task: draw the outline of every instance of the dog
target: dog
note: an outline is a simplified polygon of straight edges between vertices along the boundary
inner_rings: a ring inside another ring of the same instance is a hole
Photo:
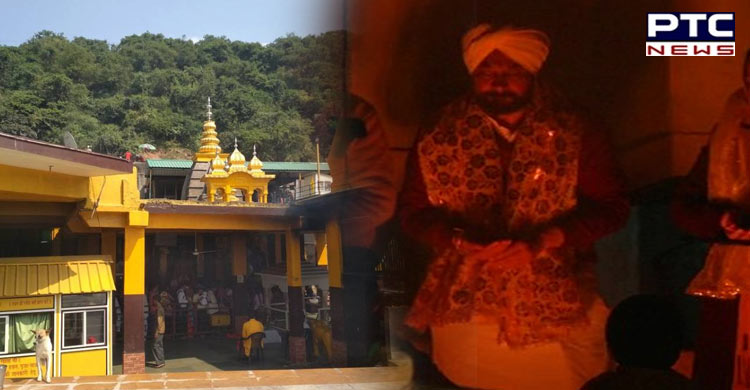
[[[42,366],[43,364],[46,368],[45,382],[50,383],[52,351],[52,344],[48,335],[51,330],[39,329],[31,332],[35,334],[35,346],[36,360],[38,375],[36,381],[42,381]]]

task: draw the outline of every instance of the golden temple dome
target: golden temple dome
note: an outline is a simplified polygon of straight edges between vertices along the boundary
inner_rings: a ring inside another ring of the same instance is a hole
[[[251,171],[261,171],[263,166],[262,162],[257,156],[256,150],[256,146],[254,144],[253,149],[253,157],[250,162],[249,164]]]
[[[221,158],[218,152],[217,152],[215,157],[212,161],[211,166],[212,167],[211,176],[217,177],[218,176],[222,177],[226,177],[227,173],[225,170],[225,160]]]
[[[229,173],[247,171],[247,169],[245,165],[246,161],[245,157],[238,149],[237,143],[237,139],[235,138],[234,150],[229,157]]]

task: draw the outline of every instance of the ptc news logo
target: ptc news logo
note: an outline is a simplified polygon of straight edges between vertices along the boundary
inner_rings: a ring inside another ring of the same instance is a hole
[[[731,13],[648,13],[648,35],[646,41],[646,56],[735,56],[735,13]]]

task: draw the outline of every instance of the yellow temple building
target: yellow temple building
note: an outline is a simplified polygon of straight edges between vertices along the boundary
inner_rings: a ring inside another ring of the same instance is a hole
[[[254,146],[253,155],[249,165],[251,169],[247,169],[245,157],[237,148],[237,140],[235,139],[234,151],[230,155],[228,161],[221,158],[217,151],[215,158],[211,161],[211,170],[201,179],[206,185],[209,202],[235,202],[239,200],[237,193],[241,194],[241,200],[246,203],[252,202],[255,197],[259,203],[268,203],[268,183],[275,178],[275,175],[267,174],[262,171],[263,163],[258,159]],[[229,171],[225,171],[225,166],[229,166]]]
[[[233,153],[222,154],[216,127],[211,117],[209,100],[208,117],[203,126],[200,145],[192,161],[156,168],[148,162],[131,162],[124,159],[0,133],[0,332],[10,333],[14,315],[45,310],[44,325],[53,329],[55,344],[53,376],[98,375],[113,374],[113,360],[122,360],[122,373],[143,373],[146,356],[144,344],[144,304],[148,286],[162,284],[181,271],[193,278],[244,289],[251,272],[263,277],[266,305],[270,307],[271,294],[266,283],[272,283],[283,291],[283,301],[272,306],[282,319],[274,325],[285,337],[291,363],[305,362],[303,283],[313,283],[325,290],[341,288],[342,255],[338,222],[317,205],[307,206],[300,200],[290,203],[269,202],[269,185],[282,176],[292,184],[306,173],[321,169],[313,163],[262,163],[254,146],[253,156],[248,163],[235,140]],[[9,364],[9,377],[37,376],[28,364],[34,359],[29,348],[11,350],[0,344],[0,364]],[[175,178],[174,191],[176,199],[156,199],[151,192],[155,178]],[[122,357],[113,356],[116,337],[112,317],[121,311]],[[68,328],[85,316],[88,324],[102,323],[101,333],[86,334],[86,330]],[[249,270],[251,253],[263,253],[265,271]],[[341,351],[342,343],[334,343],[333,361],[345,364],[346,353]],[[81,343],[68,345],[67,331],[80,332]],[[335,317],[337,297],[323,307]],[[243,314],[234,312],[228,321],[241,324]],[[343,333],[334,323],[334,339]],[[263,171],[270,166],[277,174]],[[148,168],[146,175],[137,167]]]

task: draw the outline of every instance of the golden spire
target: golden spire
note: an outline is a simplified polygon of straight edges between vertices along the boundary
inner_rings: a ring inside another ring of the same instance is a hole
[[[229,158],[229,165],[230,163],[229,173],[247,171],[245,156],[238,150],[237,140],[235,136],[234,150],[231,154]]]
[[[249,165],[250,167],[251,172],[262,172],[263,163],[262,162],[257,156],[256,149],[256,145],[253,145],[253,157],[251,160]]]
[[[203,125],[203,131],[201,135],[201,144],[199,151],[196,155],[196,160],[200,160],[207,161],[211,160],[214,155],[221,152],[220,142],[217,136],[216,127],[215,123],[212,119],[211,104],[209,96],[207,106],[207,119]]]

